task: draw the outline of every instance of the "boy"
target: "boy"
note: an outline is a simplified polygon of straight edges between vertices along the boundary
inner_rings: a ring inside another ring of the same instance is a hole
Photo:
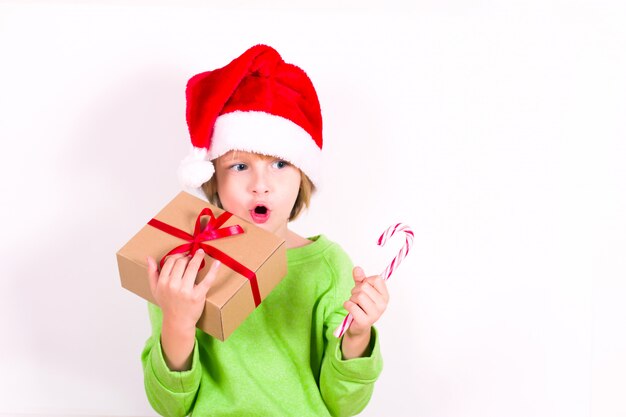
[[[322,120],[317,95],[309,78],[300,68],[284,62],[276,50],[264,45],[255,45],[225,67],[191,77],[187,87],[187,118],[193,149],[191,155],[184,160],[179,173],[185,187],[203,190],[209,200],[234,214],[284,238],[287,244],[288,274],[235,332],[223,343],[194,328],[204,306],[204,299],[220,265],[215,261],[203,281],[194,284],[204,254],[199,250],[192,256],[170,256],[159,273],[155,260],[148,258],[151,289],[158,306],[149,305],[153,332],[142,354],[147,397],[155,410],[165,416],[201,415],[264,416],[326,416],[353,415],[361,411],[368,402],[382,366],[377,334],[373,325],[385,311],[388,299],[385,283],[379,276],[366,277],[359,267],[354,268],[342,248],[321,235],[306,239],[289,230],[288,225],[308,204],[318,178],[322,144]],[[354,317],[354,322],[342,338],[336,339],[332,334],[348,310]]]

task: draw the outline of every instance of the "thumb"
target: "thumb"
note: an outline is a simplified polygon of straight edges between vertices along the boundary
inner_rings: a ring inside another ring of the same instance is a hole
[[[364,272],[362,268],[358,266],[355,266],[353,269],[353,276],[355,283],[359,283],[363,281],[366,277]]]
[[[206,294],[212,285],[216,278],[218,270],[221,264],[221,262],[215,259],[211,265],[209,270],[202,281],[196,286],[198,290],[202,292],[202,294]]]
[[[150,288],[153,296],[155,295],[156,291],[157,284],[159,276],[157,269],[156,261],[152,257],[148,256],[147,258],[147,266]]]

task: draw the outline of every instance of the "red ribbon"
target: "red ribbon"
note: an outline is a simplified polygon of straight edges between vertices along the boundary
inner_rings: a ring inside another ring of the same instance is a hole
[[[196,220],[195,227],[193,235],[156,219],[151,219],[148,224],[164,232],[189,242],[176,247],[161,258],[160,267],[162,268],[166,258],[171,255],[181,253],[189,253],[192,257],[198,249],[202,248],[206,254],[226,265],[249,280],[251,285],[255,306],[259,306],[261,299],[256,274],[245,266],[218,249],[203,242],[244,233],[244,230],[238,225],[220,228],[232,215],[230,212],[224,212],[216,219],[210,208],[206,207],[200,212]],[[202,216],[209,216],[209,220],[203,229],[201,225]],[[200,267],[204,267],[204,259]]]

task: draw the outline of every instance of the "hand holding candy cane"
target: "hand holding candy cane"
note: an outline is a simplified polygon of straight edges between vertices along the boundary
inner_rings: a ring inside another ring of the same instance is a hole
[[[410,227],[402,223],[398,223],[388,228],[378,239],[378,245],[383,246],[391,236],[392,236],[397,232],[401,231],[405,233],[405,244],[399,252],[398,254],[380,275],[385,280],[387,280],[407,255],[413,243],[413,232]],[[347,330],[350,326],[353,320],[352,314],[348,314],[345,318],[340,326],[335,330],[334,335],[337,337],[341,337]]]

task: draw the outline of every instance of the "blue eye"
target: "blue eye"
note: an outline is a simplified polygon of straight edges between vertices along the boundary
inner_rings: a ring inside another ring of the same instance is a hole
[[[238,163],[231,166],[230,169],[234,170],[235,171],[243,171],[247,169],[247,165],[242,163]]]
[[[273,165],[275,168],[281,169],[286,167],[289,166],[289,163],[285,161],[281,160],[278,160],[274,162]]]

